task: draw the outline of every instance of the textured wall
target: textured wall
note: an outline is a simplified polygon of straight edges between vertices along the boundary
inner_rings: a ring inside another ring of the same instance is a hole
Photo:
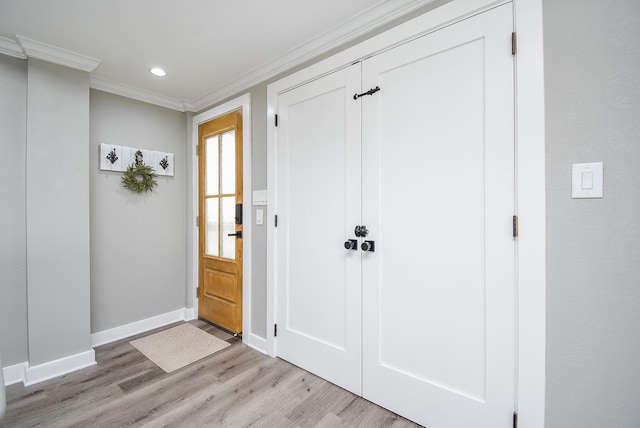
[[[640,422],[640,288],[640,184],[640,4],[637,0],[545,0],[544,8],[547,178],[547,357],[546,428],[579,427],[638,427]],[[604,162],[604,199],[571,199],[571,163]]]
[[[0,154],[0,230],[0,350],[3,366],[9,366],[27,361],[27,317],[26,284],[26,219],[25,215],[26,129],[27,62],[22,60],[0,54]]]
[[[186,267],[186,234],[187,190],[186,151],[187,139],[185,114],[164,108],[91,89],[90,112],[91,135],[89,140],[91,188],[91,332],[95,333],[185,307]],[[105,143],[174,153],[175,177],[157,177],[158,185],[151,193],[135,194],[121,187],[121,173],[99,170],[99,143]]]

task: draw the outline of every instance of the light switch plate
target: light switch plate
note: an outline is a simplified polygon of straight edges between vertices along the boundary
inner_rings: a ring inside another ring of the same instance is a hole
[[[594,163],[573,164],[572,169],[572,198],[603,198],[603,162],[598,162]]]
[[[254,206],[265,205],[267,205],[267,191],[265,190],[254,190],[253,193],[252,198],[252,202]]]

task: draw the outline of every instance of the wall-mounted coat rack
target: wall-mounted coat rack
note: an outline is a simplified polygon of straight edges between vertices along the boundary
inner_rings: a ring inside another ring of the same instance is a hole
[[[128,166],[141,162],[145,165],[153,167],[157,176],[174,176],[174,154],[170,153],[130,147],[101,143],[100,146],[100,169],[107,171],[125,172]]]

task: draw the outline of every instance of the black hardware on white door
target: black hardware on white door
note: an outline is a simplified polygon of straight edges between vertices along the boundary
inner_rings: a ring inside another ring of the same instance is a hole
[[[355,228],[354,232],[355,236],[360,237],[365,237],[367,236],[369,232],[365,225],[356,225]]]
[[[381,90],[379,86],[376,86],[376,87],[369,90],[360,94],[354,94],[353,99],[356,100],[360,97],[368,95],[372,95],[377,92]]]
[[[375,242],[373,241],[367,241],[369,240],[365,241],[361,244],[361,248],[363,251],[374,252],[375,250]]]
[[[234,236],[238,238],[242,238],[242,231],[238,231],[235,233],[230,233],[226,236]]]
[[[348,239],[344,244],[345,249],[352,250],[356,251],[358,246],[358,241],[355,239]]]

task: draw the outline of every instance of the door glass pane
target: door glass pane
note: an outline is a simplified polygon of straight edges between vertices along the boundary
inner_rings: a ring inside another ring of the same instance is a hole
[[[219,171],[218,167],[219,149],[218,145],[219,137],[217,135],[206,139],[206,145],[205,149],[206,155],[206,160],[205,195],[214,195],[218,194],[218,183]]]
[[[223,197],[221,200],[221,223],[222,221],[221,257],[231,259],[235,259],[236,236],[226,236],[230,233],[235,233],[235,197]]]
[[[205,254],[211,256],[218,256],[219,254],[218,240],[219,220],[218,222],[219,217],[218,213],[219,209],[219,202],[218,198],[207,198],[205,204],[205,219],[206,217],[205,226],[206,230],[205,237]]]
[[[236,162],[235,157],[235,130],[231,130],[221,135],[221,194],[231,194],[236,192],[235,186],[235,166]]]

